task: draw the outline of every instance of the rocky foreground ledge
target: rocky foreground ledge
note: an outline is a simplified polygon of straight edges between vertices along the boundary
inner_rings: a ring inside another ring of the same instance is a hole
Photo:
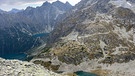
[[[64,75],[60,75],[53,72],[47,70],[43,67],[42,66],[27,62],[16,60],[7,60],[0,58],[0,76],[66,76]]]

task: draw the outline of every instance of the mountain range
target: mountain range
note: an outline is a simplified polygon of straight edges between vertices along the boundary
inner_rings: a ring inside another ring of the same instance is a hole
[[[1,50],[0,56],[7,54],[18,53],[22,53],[40,45],[46,42],[40,37],[45,36],[53,30],[57,23],[59,21],[64,13],[72,8],[72,4],[71,6],[68,2],[64,3],[60,2],[61,1],[57,1],[52,3],[47,2],[43,3],[43,5],[39,7],[34,8],[32,7],[28,7],[24,10],[20,10],[20,11],[16,9],[10,10],[12,11],[6,12],[1,10],[0,13],[0,52]]]
[[[100,76],[134,76],[135,74],[134,68],[135,56],[135,1],[133,0],[82,0],[73,7],[67,1],[65,4],[58,1],[51,3],[46,2],[40,7],[35,8],[31,7],[27,7],[25,10],[13,13],[5,12],[0,10],[0,47],[1,51],[0,55],[15,53],[25,52],[33,48],[37,48],[36,52],[29,52],[31,55],[35,53],[33,58],[29,61],[38,64],[54,72],[61,73],[74,73],[80,71],[90,72],[96,74]],[[43,44],[44,46],[39,46]],[[41,49],[37,49],[41,47]]]
[[[135,3],[133,0],[81,0],[77,5],[73,7],[73,9],[67,12],[65,17],[49,35],[47,46],[31,61],[42,65],[42,63],[51,62],[52,65],[58,65],[57,70],[52,68],[48,66],[44,66],[56,72],[59,71],[69,72],[84,71],[97,73],[100,76],[113,76],[117,75],[120,76],[135,75],[134,71],[129,71],[131,70],[133,65],[131,61],[135,59],[135,42],[134,44],[135,37],[134,33],[135,19],[135,11],[134,7]],[[130,65],[132,66],[127,66]]]

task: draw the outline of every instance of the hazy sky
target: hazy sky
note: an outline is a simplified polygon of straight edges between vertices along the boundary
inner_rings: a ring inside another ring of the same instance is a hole
[[[23,9],[24,9],[29,6],[36,7],[36,6],[40,6],[46,1],[53,2],[58,0],[56,0],[0,0],[0,9],[7,11],[11,10],[12,8]],[[65,3],[67,1],[73,5],[77,4],[79,1],[82,1],[80,0],[59,0],[60,1]]]

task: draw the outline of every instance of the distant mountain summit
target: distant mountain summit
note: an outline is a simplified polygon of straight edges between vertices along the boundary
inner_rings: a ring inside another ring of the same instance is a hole
[[[25,10],[16,14],[19,16],[24,17],[24,16],[31,21],[37,24],[38,24],[38,29],[39,27],[40,25],[40,32],[51,32],[53,29],[55,25],[58,20],[57,18],[58,18],[67,11],[71,9],[72,7],[71,5],[67,5],[59,1],[53,2],[52,4],[46,1],[42,6],[34,8],[32,7],[27,7],[26,10]]]
[[[5,13],[7,12],[0,9],[0,13],[3,14],[1,13]]]
[[[126,0],[129,1],[133,3],[135,3],[135,0]]]
[[[12,10],[8,12],[10,13],[17,13],[22,11],[24,10],[12,9]]]
[[[71,8],[72,6],[72,5],[67,3],[67,5],[65,2],[65,4],[59,1],[59,0],[57,1],[52,3],[52,5],[56,6],[57,7],[62,9],[60,10],[64,10],[63,11]],[[63,7],[65,5],[68,7]]]
[[[0,9],[0,12],[2,12],[4,11]]]

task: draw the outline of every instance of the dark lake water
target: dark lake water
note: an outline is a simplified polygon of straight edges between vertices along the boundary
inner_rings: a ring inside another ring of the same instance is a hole
[[[9,54],[2,56],[2,58],[7,59],[12,59],[25,60],[27,57],[27,55],[23,53],[18,53],[20,54]]]
[[[5,59],[12,59],[25,60],[29,60],[33,58],[34,57],[28,57],[27,59],[27,55],[23,53],[16,53],[18,54],[15,53],[13,54],[8,54],[1,56],[0,57],[1,57]],[[35,37],[34,38],[47,36],[50,34],[48,33],[38,33],[40,34],[36,34],[31,37]]]
[[[74,73],[77,74],[79,76],[99,76],[95,74],[82,71],[78,71]]]

